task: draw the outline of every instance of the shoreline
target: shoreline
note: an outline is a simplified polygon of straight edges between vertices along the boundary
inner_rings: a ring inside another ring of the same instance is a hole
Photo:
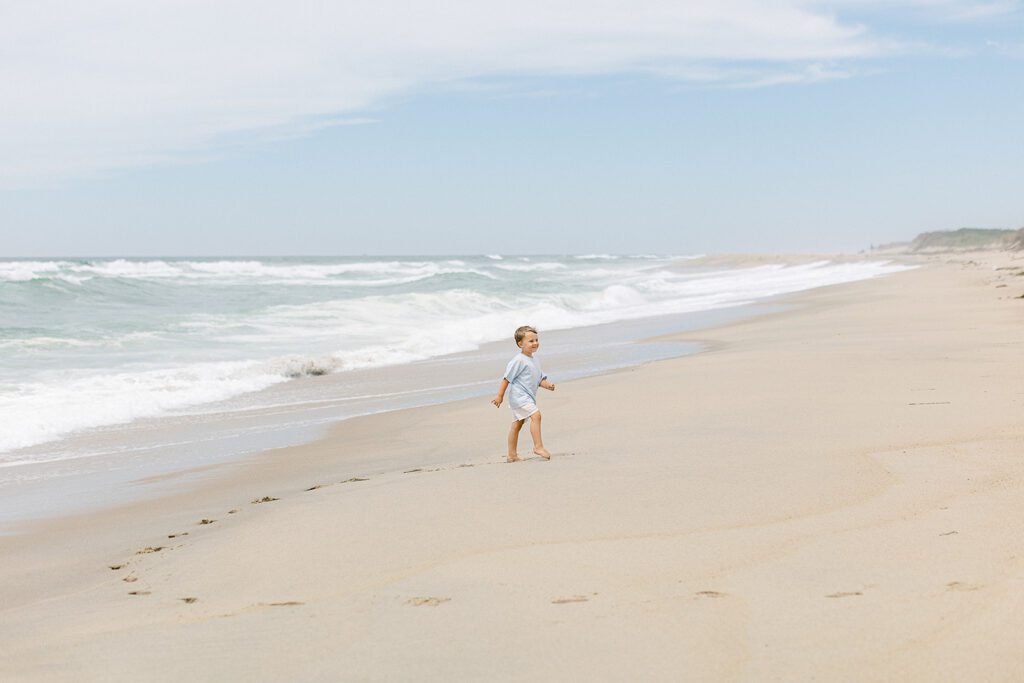
[[[990,522],[1016,508],[1022,472],[1012,455],[1024,438],[1013,382],[1024,372],[1012,363],[1024,304],[995,299],[997,271],[981,271],[931,258],[922,269],[784,296],[789,309],[670,338],[710,344],[694,355],[625,368],[563,384],[545,402],[545,437],[554,461],[502,465],[506,414],[467,400],[345,420],[319,441],[171,477],[191,480],[170,496],[39,524],[23,536],[0,538],[9,562],[2,571],[0,637],[14,655],[0,666],[14,680],[54,680],[72,670],[109,677],[115,658],[122,676],[165,681],[193,673],[199,680],[251,676],[258,680],[315,677],[315,671],[379,680],[419,671],[427,678],[482,676],[505,662],[499,680],[587,673],[605,679],[627,671],[611,657],[616,643],[643,655],[640,672],[714,679],[819,676],[852,680],[855,663],[871,662],[868,679],[942,673],[930,663],[951,634],[969,639],[997,654],[979,679],[999,680],[1024,662],[1010,647],[1014,628],[990,634],[991,619],[1020,628],[1022,617],[992,603],[992,593],[1020,600],[1024,558],[1017,521]],[[495,630],[492,613],[502,614],[536,661],[479,633],[454,643],[453,630],[474,623]],[[915,634],[916,651],[887,659],[904,631]],[[285,653],[324,641],[329,634],[334,644],[301,661]],[[968,672],[971,659],[947,652],[945,675]],[[623,397],[621,424],[600,413],[615,395]],[[46,660],[45,647],[76,643],[66,657]],[[225,648],[178,659],[201,641]],[[133,555],[185,530],[160,551]],[[937,625],[955,614],[972,616],[955,627]],[[1007,274],[1006,291],[1017,296],[1020,285]],[[892,600],[914,608],[890,615]],[[958,544],[956,557],[932,546]],[[800,656],[780,645],[801,642]],[[136,585],[149,595],[126,595]]]
[[[179,421],[190,414],[141,418],[128,423],[66,436],[57,443],[70,444],[71,449],[94,448],[99,442],[110,451],[0,467],[0,474],[22,467],[30,469],[65,468],[84,461],[87,469],[69,474],[35,474],[26,484],[0,480],[0,493],[6,494],[0,506],[0,537],[21,534],[21,529],[43,520],[56,520],[93,511],[108,510],[145,499],[136,489],[139,483],[157,484],[190,477],[192,473],[212,471],[271,451],[308,445],[324,439],[333,426],[348,420],[430,406],[449,404],[489,395],[464,389],[431,399],[371,410],[364,413],[305,419],[321,409],[318,404],[343,403],[351,399],[308,400],[295,403],[271,404],[267,407],[197,413],[204,423],[233,422],[237,413],[251,413],[258,419],[260,412],[284,408],[289,414],[288,422],[260,424],[254,435],[238,438],[242,451],[234,441],[190,435],[197,427]],[[558,368],[563,381],[598,376],[667,359],[702,353],[703,345],[686,340],[681,335],[712,329],[743,319],[767,315],[786,308],[801,295],[844,282],[770,296],[744,304],[634,319],[629,318],[577,328],[556,329],[545,333],[547,356]],[[315,393],[321,394],[354,374],[381,373],[399,377],[399,385],[416,376],[420,365],[463,363],[472,372],[475,359],[489,359],[489,367],[504,362],[505,342],[486,342],[476,349],[435,357],[419,362],[305,378],[323,386]],[[735,254],[691,257],[684,260],[711,268],[741,269],[767,265],[796,266],[825,261],[836,263],[878,262],[904,264],[913,259],[874,259],[859,255],[788,254],[782,255]],[[590,348],[584,337],[611,334],[611,348],[626,344],[631,354],[625,361],[597,360],[610,352],[599,345]],[[139,439],[134,433],[166,433],[171,444],[123,445],[124,438]],[[270,387],[245,397],[259,402],[263,396],[287,395],[294,387],[287,383]],[[90,501],[54,509],[49,502],[56,495],[60,499]],[[150,452],[159,456],[137,464],[128,459],[136,452]],[[132,475],[113,480],[108,473],[129,470]],[[568,344],[577,348],[569,354],[551,351]],[[151,491],[148,496],[167,495],[167,491]],[[253,446],[258,439],[273,445]],[[677,347],[671,351],[657,347],[669,345]],[[430,388],[409,391],[410,396]],[[31,455],[35,447],[20,452]],[[579,360],[590,356],[589,364]]]
[[[239,270],[219,261],[214,286],[243,289],[240,298],[267,287],[303,303],[315,294],[326,301],[272,306],[257,320],[220,311],[228,336],[187,340],[188,351],[160,363],[154,355],[163,341],[139,341],[121,357],[72,329],[55,324],[49,336],[15,338],[0,345],[12,351],[2,364],[10,395],[0,406],[6,418],[0,439],[0,500],[9,466],[17,466],[29,479],[49,476],[55,472],[33,470],[41,464],[147,452],[146,461],[184,459],[201,450],[203,460],[213,461],[222,455],[292,445],[307,434],[290,434],[293,424],[317,423],[465,395],[447,377],[481,379],[480,367],[460,367],[459,355],[484,357],[486,347],[502,348],[504,335],[495,341],[494,333],[521,318],[493,297],[538,272],[557,274],[537,276],[538,298],[518,311],[551,334],[573,338],[578,355],[600,355],[601,349],[574,331],[591,327],[599,334],[643,320],[668,318],[760,299],[767,293],[785,292],[850,278],[847,259],[809,261],[794,257],[771,260],[791,268],[750,268],[766,260],[732,259],[724,271],[711,262],[688,265],[696,259],[612,258],[608,265],[574,268],[564,261],[500,264],[488,263],[359,263],[375,273],[415,269],[416,279],[471,275],[484,283],[464,291],[453,283],[433,283],[442,289],[405,287],[387,295],[374,289],[337,294],[322,278],[333,271],[328,265],[292,266],[289,275],[309,277],[331,288],[313,287],[302,280],[271,286],[259,279],[270,266],[244,262],[233,264],[255,269],[250,278],[223,284],[221,275]],[[54,275],[40,279],[41,284],[106,282],[111,273],[97,265],[95,276]],[[242,347],[228,353],[219,349],[241,323],[267,329],[263,334],[242,338]],[[314,317],[305,340],[287,332],[295,325],[289,316]],[[111,348],[156,334],[138,331],[110,338]],[[431,401],[417,401],[403,394],[411,380],[412,388],[432,391]],[[449,372],[421,384],[431,364],[449,366]],[[168,297],[189,297],[196,288],[169,284]],[[332,321],[345,328],[345,316],[334,318],[351,308],[353,335],[341,334]],[[178,268],[173,283],[211,275]],[[864,261],[857,278],[876,274],[881,261]],[[211,327],[200,315],[196,321],[179,320],[182,329]],[[144,263],[130,277],[145,279],[154,264]],[[135,316],[111,294],[116,315]],[[379,337],[367,337],[373,325],[382,326]],[[402,324],[390,319],[407,306]],[[471,291],[475,306],[459,299]],[[275,333],[292,340],[273,344]],[[126,462],[113,462],[103,469],[122,468]],[[461,301],[466,311],[448,310]],[[383,309],[374,315],[374,301]]]
[[[138,483],[157,484],[188,476],[193,472],[211,471],[277,450],[303,446],[322,440],[333,426],[349,420],[431,406],[446,405],[489,395],[492,378],[486,379],[488,390],[480,394],[473,381],[460,387],[455,394],[411,399],[411,405],[383,408],[345,416],[320,417],[311,422],[304,417],[324,409],[320,404],[343,403],[351,399],[300,401],[251,411],[257,420],[263,411],[284,409],[291,422],[261,424],[255,435],[245,439],[285,443],[212,456],[207,453],[222,443],[173,439],[171,446],[155,445],[123,450],[120,446],[110,453],[84,455],[4,468],[0,473],[21,468],[62,468],[84,461],[90,469],[52,478],[36,476],[29,484],[38,491],[24,490],[25,484],[0,481],[0,492],[8,496],[0,506],[0,512],[17,509],[17,515],[0,515],[4,520],[0,535],[18,534],[20,527],[48,519],[57,519],[116,507],[140,499],[134,489]],[[674,339],[678,334],[715,327],[739,319],[764,315],[782,305],[778,300],[791,295],[781,295],[758,302],[690,313],[612,322],[593,326],[548,332],[544,338],[556,340],[557,347],[565,347],[584,335],[613,335],[607,349],[599,346],[549,356],[566,381],[601,375],[670,358],[676,358],[701,352],[699,345]],[[371,372],[389,374],[393,383],[416,381],[424,366],[437,374],[443,366],[454,365],[476,371],[484,358],[490,371],[505,360],[506,342],[490,342],[475,350],[442,356],[424,362],[377,369]],[[157,417],[117,426],[115,430],[188,434],[191,426],[165,427],[174,418]],[[23,503],[33,498],[50,499],[55,495],[98,498],[75,508],[47,509],[38,503],[33,509]],[[332,385],[348,379],[346,372],[327,376],[307,378],[307,382],[321,384],[318,393],[330,392]],[[160,460],[129,465],[110,458],[131,456],[136,452],[157,451]],[[237,410],[204,415],[204,420],[234,420]],[[103,472],[104,467],[114,467],[114,471],[135,470],[118,480]],[[629,356],[611,360],[611,350],[626,345]],[[252,396],[257,400],[271,392],[289,391],[287,385],[267,389]],[[406,392],[411,397],[434,391],[426,388]],[[112,441],[121,431],[102,434],[103,441]],[[76,438],[87,442],[94,437],[87,434]],[[201,454],[187,452],[202,446]]]
[[[191,471],[210,470],[263,452],[315,442],[334,424],[349,419],[427,405],[447,404],[480,394],[481,377],[490,386],[493,367],[506,362],[506,342],[487,342],[472,350],[384,368],[354,370],[285,382],[239,398],[245,402],[234,406],[234,399],[204,412],[150,417],[70,435],[56,442],[13,452],[29,462],[0,468],[0,535],[16,534],[21,526],[37,519],[53,519],[118,505],[162,492],[139,493],[136,481],[157,483],[183,477]],[[697,345],[677,339],[678,333],[716,327],[738,318],[762,315],[795,296],[821,287],[774,295],[742,304],[642,318],[626,318],[611,322],[545,332],[545,357],[563,380],[599,375],[621,368],[699,352]],[[681,268],[697,266],[725,273],[763,266],[804,266],[814,263],[899,263],[899,259],[868,259],[852,255],[803,255],[717,255],[686,259]],[[453,371],[464,379],[462,385],[438,388],[428,380],[432,377],[442,384]],[[360,411],[352,413],[353,394],[363,394]],[[53,447],[70,455],[52,458],[46,454]]]

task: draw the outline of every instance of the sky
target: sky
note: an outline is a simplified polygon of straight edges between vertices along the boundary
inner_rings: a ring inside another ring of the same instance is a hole
[[[48,0],[0,2],[0,257],[441,254],[669,253],[856,251],[930,230],[1024,225],[1024,4],[1010,0],[774,0],[542,2],[344,2]]]

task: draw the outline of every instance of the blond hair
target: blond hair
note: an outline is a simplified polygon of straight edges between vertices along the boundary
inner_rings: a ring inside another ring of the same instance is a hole
[[[531,332],[538,334],[537,330],[533,327],[528,325],[524,325],[516,329],[514,335],[514,339],[517,345],[518,346],[525,337],[526,333]]]

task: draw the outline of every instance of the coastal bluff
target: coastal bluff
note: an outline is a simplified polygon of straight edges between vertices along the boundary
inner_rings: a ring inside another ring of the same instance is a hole
[[[1015,251],[1024,250],[1024,228],[1014,229],[961,228],[956,230],[922,232],[909,242],[898,242],[872,246],[870,252],[877,253],[918,254],[992,250],[1010,250]]]

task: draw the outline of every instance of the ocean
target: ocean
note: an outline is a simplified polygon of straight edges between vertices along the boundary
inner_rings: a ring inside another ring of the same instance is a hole
[[[541,330],[541,358],[550,374],[563,379],[692,351],[681,346],[635,345],[641,336],[678,329],[684,317],[766,302],[781,294],[884,275],[905,267],[882,261],[814,261],[793,265],[717,266],[698,256],[644,255],[523,256],[489,255],[448,257],[114,258],[0,261],[0,484],[92,471],[81,460],[130,452],[134,462],[181,457],[182,451],[236,454],[297,441],[297,426],[320,425],[355,415],[492,393],[505,362],[515,351],[510,333],[522,323]]]

